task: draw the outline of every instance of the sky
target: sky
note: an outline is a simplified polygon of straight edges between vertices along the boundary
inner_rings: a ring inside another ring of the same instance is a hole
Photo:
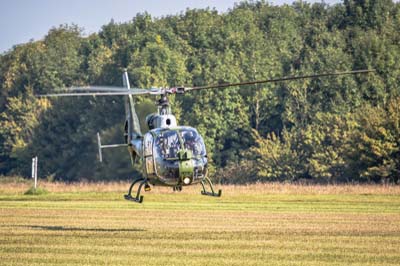
[[[56,27],[63,24],[75,24],[84,29],[83,34],[97,33],[103,25],[107,24],[113,19],[116,23],[130,21],[138,13],[148,12],[153,17],[161,17],[167,15],[175,15],[185,11],[188,8],[214,8],[220,12],[225,12],[234,6],[240,0],[0,0],[0,53],[8,52],[15,45],[25,43],[31,40],[39,40],[43,38],[52,27]],[[290,4],[294,0],[270,0],[269,2],[275,5],[280,5],[286,3]],[[340,0],[325,0],[324,2],[329,4],[340,3]],[[305,2],[321,2],[318,0],[308,0]]]

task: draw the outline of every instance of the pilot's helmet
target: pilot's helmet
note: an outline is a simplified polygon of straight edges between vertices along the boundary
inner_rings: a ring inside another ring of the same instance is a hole
[[[190,141],[188,142],[192,141],[195,141],[196,135],[195,137],[195,132],[193,131],[188,131],[184,136],[185,141]]]

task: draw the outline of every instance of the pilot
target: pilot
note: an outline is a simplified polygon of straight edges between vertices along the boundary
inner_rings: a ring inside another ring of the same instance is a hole
[[[172,141],[170,149],[170,156],[173,158],[177,157],[177,153],[180,149],[180,143],[178,138],[176,134],[175,137],[174,135],[175,139]]]
[[[184,136],[184,142],[185,148],[191,150],[193,153],[193,155],[198,155],[199,153],[198,148],[197,150],[196,139],[195,132],[191,131],[188,131]]]
[[[163,148],[164,148],[163,153],[163,157],[166,158],[174,158],[177,156],[176,154],[180,147],[180,145],[178,137],[176,132],[174,131],[168,131],[163,134],[164,139]]]
[[[164,139],[163,135],[160,135],[157,139],[156,146],[158,154],[159,154],[163,157],[167,156],[166,155],[165,143],[165,139]]]

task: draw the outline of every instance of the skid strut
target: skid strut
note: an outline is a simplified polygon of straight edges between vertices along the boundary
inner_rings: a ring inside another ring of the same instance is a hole
[[[201,192],[202,195],[204,195],[216,197],[221,197],[222,191],[223,190],[219,190],[218,193],[215,193],[211,180],[207,177],[201,181],[201,183],[203,190]],[[205,185],[205,181],[209,184],[211,191],[211,192],[206,191]]]
[[[141,195],[140,194],[142,187],[145,186],[145,191],[149,191],[150,189],[150,187],[147,181],[147,179],[142,178],[138,178],[133,181],[129,189],[128,194],[124,195],[124,198],[127,200],[133,201],[138,203],[142,203],[143,201],[143,196]],[[137,190],[136,197],[132,197],[132,190],[134,186],[137,183],[139,183],[139,186]]]
[[[173,189],[173,191],[176,191],[181,192],[182,190],[182,186],[174,186]]]

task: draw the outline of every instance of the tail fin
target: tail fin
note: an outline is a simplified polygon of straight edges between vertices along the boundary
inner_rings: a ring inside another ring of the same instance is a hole
[[[134,101],[132,95],[127,95],[125,98],[125,110],[127,119],[128,127],[128,141],[130,144],[130,140],[133,139],[137,138],[142,136],[140,126],[139,120],[137,114],[135,110]],[[122,76],[123,80],[123,86],[129,90],[130,89],[130,85],[127,71],[126,68]]]

